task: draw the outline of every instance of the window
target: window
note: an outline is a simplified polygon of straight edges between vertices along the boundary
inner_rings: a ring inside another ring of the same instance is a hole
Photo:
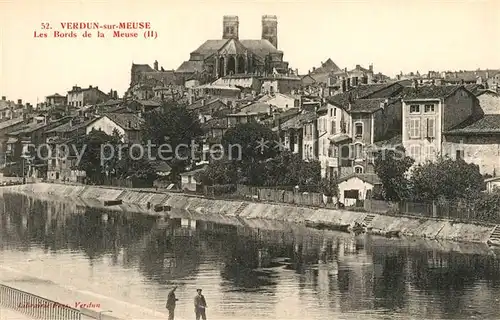
[[[355,126],[355,136],[358,137],[362,137],[363,133],[363,124],[361,123],[356,123]]]
[[[431,118],[427,119],[427,137],[430,138],[435,138],[435,119],[429,119]]]
[[[328,139],[324,139],[323,148],[323,155],[326,156],[328,155],[328,151],[329,143]]]
[[[364,173],[363,172],[363,167],[361,166],[357,166],[354,168],[355,172],[355,173],[360,174]]]
[[[414,160],[418,160],[420,157],[421,150],[420,145],[411,145],[409,149],[410,157],[414,159]]]
[[[355,159],[363,159],[363,147],[361,143],[358,143],[354,145],[354,151]]]
[[[334,119],[332,122],[331,120],[331,134],[335,134],[337,133],[336,122]]]
[[[459,159],[463,160],[464,158],[464,150],[457,150],[456,153],[456,160],[460,160]]]
[[[414,138],[420,138],[420,119],[410,119],[410,133],[409,131],[410,138],[416,139]]]
[[[333,108],[333,115],[335,118],[336,114],[336,108]]]
[[[410,105],[410,113],[420,113],[420,105]]]
[[[435,112],[435,107],[432,103],[431,105],[425,105],[424,112],[426,113],[430,113]]]

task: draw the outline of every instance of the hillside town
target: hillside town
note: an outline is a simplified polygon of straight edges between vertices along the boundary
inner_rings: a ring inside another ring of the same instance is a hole
[[[202,146],[203,153],[227,139],[227,133],[249,124],[257,124],[276,135],[280,145],[305,163],[314,161],[319,164],[321,179],[334,181],[341,190],[335,193],[344,205],[365,199],[369,191],[382,183],[374,162],[377,150],[403,148],[407,156],[415,160],[413,166],[445,156],[477,165],[489,187],[500,184],[500,69],[414,72],[390,77],[377,70],[375,65],[338,66],[332,57],[320,62],[302,75],[287,62],[278,42],[278,21],[276,16],[266,15],[262,17],[262,35],[253,39],[240,39],[238,16],[224,16],[221,39],[207,40],[194,49],[176,69],[165,68],[157,61],[141,64],[131,63],[129,89],[121,97],[115,89],[103,91],[95,85],[68,84],[70,91],[48,92],[44,102],[33,105],[11,97],[2,96],[0,103],[0,148],[3,155],[0,160],[4,175],[57,182],[80,183],[97,183],[89,179],[89,170],[75,164],[75,157],[61,160],[54,152],[51,159],[27,156],[27,145],[36,146],[44,144],[53,146],[80,141],[97,131],[110,136],[117,135],[123,144],[142,143],[154,133],[150,116],[172,106],[180,107],[195,119],[202,131],[199,135],[192,135]],[[179,167],[174,161],[151,161],[155,175],[148,186],[193,191],[204,185],[198,174],[208,169],[213,161],[210,157],[201,161],[195,161]],[[122,180],[133,181],[135,165],[123,167]],[[99,174],[110,175],[103,167]]]

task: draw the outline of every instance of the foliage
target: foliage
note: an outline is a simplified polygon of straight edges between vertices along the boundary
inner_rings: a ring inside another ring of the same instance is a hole
[[[282,151],[275,157],[265,162],[263,170],[265,175],[265,180],[263,185],[268,186],[290,186],[319,185],[321,178],[321,167],[319,161],[304,161],[299,154],[293,153],[289,151]]]
[[[496,190],[491,193],[481,193],[471,201],[476,212],[478,216],[478,220],[481,220],[496,223],[500,223],[500,190]]]
[[[440,158],[435,162],[428,162],[418,165],[412,173],[411,181],[413,186],[414,196],[416,200],[435,200],[442,198],[449,200],[462,198],[465,199],[471,199],[476,197],[484,187],[484,181],[477,165],[467,163],[461,159],[455,160],[447,158]]]
[[[145,122],[143,136],[145,143],[151,142],[152,148],[152,155],[161,159],[166,159],[169,164],[173,169],[171,174],[174,178],[178,178],[179,173],[183,172],[185,168],[193,163],[192,153],[190,149],[191,143],[204,134],[196,116],[188,111],[184,106],[171,103],[163,105],[158,111],[151,112],[144,114]],[[158,147],[163,145],[160,154]]]
[[[321,182],[321,186],[322,192],[325,196],[332,197],[338,197],[339,193],[338,180],[337,176],[333,176],[335,177],[327,178],[323,178]]]
[[[222,138],[222,144],[224,147],[224,152],[234,160],[239,160],[243,162],[257,162],[274,157],[278,152],[275,142],[277,140],[277,136],[273,133],[271,129],[261,124],[254,122],[249,122],[228,129]],[[235,159],[239,157],[239,153],[241,149],[241,159]]]
[[[387,149],[377,151],[375,154],[374,167],[376,173],[382,181],[382,198],[388,201],[399,201],[410,198],[411,192],[411,186],[409,181],[406,176],[409,169],[414,163],[413,159],[404,155],[404,149],[391,150]]]
[[[116,161],[117,161],[117,157],[111,157],[112,154],[115,148],[105,147],[106,145],[117,146],[120,142],[120,137],[116,135],[110,136],[103,131],[93,130],[87,135],[85,135],[78,138],[75,144],[79,152],[83,152],[81,160],[77,165],[77,169],[85,171],[88,179],[93,182],[101,182],[104,174],[108,173],[113,168]]]
[[[236,184],[238,177],[238,171],[236,166],[234,162],[222,160],[212,162],[209,166],[208,165],[206,170],[196,173],[195,178],[198,181],[207,186],[217,185]]]

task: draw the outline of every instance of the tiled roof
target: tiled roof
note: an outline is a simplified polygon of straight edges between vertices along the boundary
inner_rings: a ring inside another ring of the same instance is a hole
[[[90,119],[92,120],[87,120],[76,123],[68,122],[46,132],[48,133],[57,132],[55,133],[71,132],[81,128],[85,127],[89,124],[95,120],[96,119]]]
[[[475,95],[477,95],[479,92],[483,87],[482,85],[478,84],[468,84],[463,86],[469,91]]]
[[[213,118],[215,119],[211,119],[201,125],[202,128],[205,129],[227,129],[228,127],[228,125],[227,118]]]
[[[155,70],[147,64],[132,64],[132,73],[135,73],[150,72]]]
[[[478,89],[476,93],[475,93],[478,98],[480,95],[487,94],[493,94],[491,95],[499,96],[499,94],[495,91],[488,89],[480,89],[479,91]]]
[[[227,42],[224,45],[219,51],[220,53],[225,54],[245,54],[248,50],[237,40],[233,38],[234,39],[231,39]]]
[[[494,114],[490,115],[484,115],[484,117],[475,122],[470,125],[463,128],[459,128],[450,130],[445,134],[455,135],[459,135],[464,134],[468,135],[481,134],[500,134],[500,114]]]
[[[372,113],[378,110],[384,108],[380,105],[384,103],[386,99],[356,99],[351,105],[351,109],[348,111],[351,113]]]
[[[24,121],[22,117],[21,118],[17,118],[4,121],[0,122],[0,130],[6,129],[7,128],[21,123]]]
[[[362,84],[351,90],[353,93],[353,97],[361,99],[362,98],[369,98],[370,96],[371,95],[383,90],[392,86],[400,86],[400,84],[396,83],[385,83],[383,84]]]
[[[463,86],[447,85],[441,86],[420,86],[416,88],[414,87],[404,87],[402,94],[402,98],[405,100],[418,99],[434,99],[445,98],[451,95],[460,88],[464,88]]]
[[[332,58],[328,58],[326,62],[323,62],[319,68],[316,68],[312,74],[314,75],[318,73],[322,73],[337,72],[341,70],[331,59]]]
[[[176,84],[176,76],[174,71],[173,70],[165,71],[159,71],[153,70],[155,71],[147,72],[143,72],[142,75],[142,79],[149,80],[153,79],[165,85],[172,85]]]
[[[260,40],[240,40],[241,44],[248,49],[261,57],[263,57],[269,54],[273,53],[277,53],[279,52],[268,40],[262,39],[258,39]]]
[[[262,102],[257,102],[248,105],[240,109],[239,114],[246,113],[269,113],[270,109],[275,110],[276,108],[269,104]]]
[[[202,72],[204,63],[203,61],[185,61],[177,68],[176,72],[181,73],[189,73]]]
[[[367,183],[369,183],[373,185],[381,184],[381,181],[377,174],[372,174],[367,173],[363,174],[358,174],[354,173],[339,179],[338,183],[343,182],[349,180],[353,178],[358,178],[363,181]]]
[[[140,118],[134,114],[128,113],[105,113],[107,114],[103,115],[107,117],[125,130],[141,130],[144,123],[144,119]]]
[[[281,130],[298,129],[302,128],[303,125],[316,119],[317,117],[316,113],[312,112],[307,112],[305,113],[301,113],[285,122],[281,124],[280,128]],[[277,132],[278,128],[276,127],[272,129]]]
[[[216,103],[220,103],[221,105],[221,107],[226,107],[226,104],[218,98],[215,98],[215,99],[208,101],[205,100],[205,105],[203,105],[203,99],[198,100],[195,102],[191,104],[186,107],[189,110],[195,110],[204,107],[206,107],[212,104]]]

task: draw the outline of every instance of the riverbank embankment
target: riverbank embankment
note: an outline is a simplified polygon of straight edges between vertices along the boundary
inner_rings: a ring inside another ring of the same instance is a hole
[[[222,220],[253,219],[259,219],[325,226],[329,228],[342,228],[360,225],[364,226],[368,233],[380,235],[399,235],[439,240],[497,244],[492,237],[496,230],[500,230],[500,226],[489,224],[467,223],[421,217],[394,216],[365,212],[359,212],[336,209],[305,207],[276,203],[270,203],[235,200],[212,199],[189,194],[148,190],[138,190],[113,187],[107,187],[80,185],[71,185],[47,183],[36,183],[1,187],[2,191],[47,197],[67,197],[84,202],[86,206],[105,207],[103,202],[121,200],[122,204],[114,207],[137,212],[150,213],[152,207],[159,205],[181,210],[187,210],[201,219],[205,216],[218,215]]]

